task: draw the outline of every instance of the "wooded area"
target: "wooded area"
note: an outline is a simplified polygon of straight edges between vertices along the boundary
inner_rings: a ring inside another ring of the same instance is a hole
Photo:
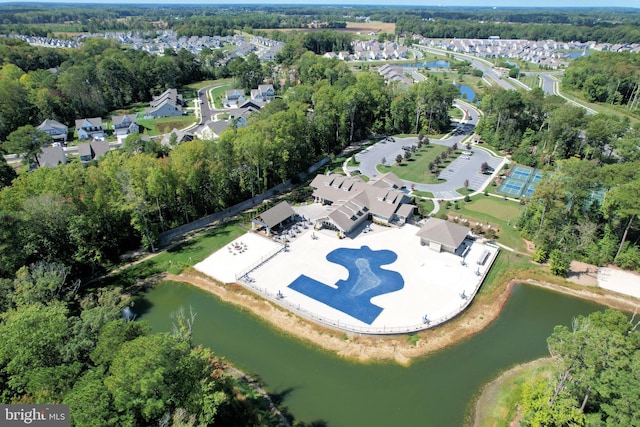
[[[63,402],[92,411],[74,411],[77,425],[94,425],[91,420],[104,420],[104,424],[156,424],[169,416],[185,422],[268,425],[271,421],[254,400],[246,399],[238,383],[223,373],[223,363],[209,351],[190,344],[190,315],[177,315],[175,334],[150,334],[145,324],[118,321],[129,300],[117,289],[78,294],[79,279],[90,278],[115,266],[123,253],[141,246],[153,250],[161,232],[225,208],[289,179],[299,182],[299,174],[321,158],[335,156],[352,143],[391,134],[436,134],[450,130],[450,109],[459,89],[435,76],[410,86],[386,82],[376,71],[354,71],[343,61],[321,57],[316,54],[345,47],[353,36],[324,30],[306,34],[270,33],[288,41],[274,63],[261,63],[254,54],[224,62],[222,52],[205,48],[199,56],[184,50],[164,52],[163,57],[122,47],[114,41],[91,37],[77,50],[40,48],[9,38],[0,38],[0,146],[32,157],[47,140],[33,128],[47,118],[71,124],[77,117],[105,117],[116,111],[132,111],[163,90],[210,78],[233,77],[235,86],[248,90],[266,82],[274,85],[279,96],[250,118],[246,127],[231,126],[217,141],[194,140],[167,147],[132,134],[122,148],[86,165],[76,161],[53,168],[21,169],[18,174],[0,156],[0,399],[4,402]],[[572,258],[600,265],[613,263],[627,269],[640,270],[638,215],[640,211],[640,125],[620,116],[592,115],[538,89],[523,91],[490,88],[478,97],[484,115],[477,129],[487,144],[510,155],[516,161],[545,171],[516,225],[536,246],[535,262],[549,261],[552,272],[565,276]],[[603,25],[590,23],[591,11],[570,16],[563,12],[527,11],[519,15],[483,10],[476,18],[500,17],[511,24],[494,24],[465,20],[468,12],[454,9],[438,12],[367,8],[373,17],[396,21],[398,33],[454,34],[458,37],[500,36],[538,38],[566,38],[634,41],[639,34],[636,18],[621,11],[603,15]],[[2,31],[42,31],[43,25],[75,23],[90,30],[147,30],[176,24],[157,8],[55,9],[15,5],[2,24]],[[566,70],[566,83],[593,101],[614,104],[637,115],[640,65],[633,54],[602,53],[579,59]],[[182,34],[222,34],[251,25],[252,29],[304,25],[312,18],[338,23],[336,7],[305,16],[306,7],[286,8],[280,15],[239,13],[226,16],[172,6]],[[629,419],[603,381],[584,369],[576,382],[555,400],[564,413],[578,419],[586,413]],[[630,357],[636,357],[637,332],[622,328],[624,321],[610,314],[580,322],[576,331],[606,330],[613,338],[596,342],[625,348],[624,373],[615,383],[628,386],[629,372],[637,373]],[[550,341],[551,352],[566,361],[576,360],[575,348],[561,348],[559,341],[573,339],[567,330],[557,330]],[[531,408],[552,389],[545,385],[532,391]],[[575,412],[576,402],[586,396],[585,412]],[[620,405],[632,400],[621,392]]]
[[[603,425],[631,426],[640,423],[640,416],[636,403],[640,395],[640,384],[637,379],[640,372],[640,336],[636,317],[629,319],[622,313],[609,310],[602,312],[596,312],[586,317],[581,316],[574,320],[571,328],[557,325],[547,341],[556,368],[557,376],[525,382],[520,404],[522,410],[520,426]]]

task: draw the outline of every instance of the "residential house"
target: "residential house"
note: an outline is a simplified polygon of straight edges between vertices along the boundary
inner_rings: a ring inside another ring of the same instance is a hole
[[[185,131],[174,128],[171,132],[165,134],[161,140],[161,144],[167,146],[171,147],[175,144],[177,144],[188,141],[192,141],[194,139],[194,135],[190,132]]]
[[[64,151],[61,146],[53,146],[49,147],[43,147],[41,151],[37,156],[39,165],[41,167],[55,167],[61,164],[67,164],[67,159]]]
[[[225,91],[225,96],[223,100],[224,106],[229,107],[235,107],[239,104],[245,101],[245,95],[243,89],[234,89]]]
[[[310,184],[314,189],[313,194],[315,201],[335,208],[325,216],[317,219],[317,223],[326,228],[337,230],[348,235],[369,220],[390,224],[396,224],[401,225],[412,219],[415,206],[410,204],[411,197],[403,189],[405,184],[393,174],[387,173],[374,180],[364,183],[360,178],[348,177],[336,174],[322,175],[317,175]]]
[[[84,140],[89,139],[104,140],[105,136],[102,123],[102,119],[98,117],[94,118],[89,118],[79,119],[75,121],[75,125],[78,138]]]
[[[275,91],[272,84],[264,84],[263,85],[259,85],[257,89],[251,90],[251,99],[258,101],[268,102],[272,101],[275,97]]]
[[[78,154],[82,163],[86,163],[90,161],[95,159],[99,159],[105,155],[106,153],[110,151],[110,147],[107,141],[94,140],[90,142],[78,144]]]
[[[195,133],[195,136],[202,140],[214,140],[220,138],[221,134],[233,123],[229,120],[215,120],[213,121],[209,121],[205,123],[202,129]]]
[[[137,123],[137,118],[136,114],[130,114],[126,115],[112,116],[112,122],[114,135],[119,136],[124,136],[139,132],[139,127]]]
[[[52,143],[59,143],[63,145],[66,145],[68,134],[68,128],[66,125],[62,124],[55,120],[45,119],[37,128],[37,129],[44,132],[52,138]]]
[[[163,117],[178,116],[183,114],[183,97],[178,93],[176,89],[168,89],[160,95],[154,97],[150,103],[150,107],[145,110],[145,118],[158,118]]]

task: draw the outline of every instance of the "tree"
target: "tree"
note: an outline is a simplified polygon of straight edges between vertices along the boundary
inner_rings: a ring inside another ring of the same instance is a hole
[[[4,186],[9,186],[12,182],[17,176],[17,174],[13,168],[6,162],[5,156],[0,156],[0,191]]]
[[[40,303],[46,304],[56,300],[61,301],[67,301],[71,300],[77,291],[80,283],[79,280],[73,281],[68,280],[70,268],[60,263],[39,261],[33,264],[29,267],[22,267],[16,274],[13,285],[14,290],[12,295],[12,299],[15,305],[19,306]]]
[[[568,275],[569,267],[569,260],[566,254],[561,251],[555,248],[550,254],[548,259],[550,269],[553,274],[558,276],[565,277]]]
[[[396,163],[401,164],[403,159],[403,158],[402,154],[398,154],[396,157]]]
[[[176,408],[184,408],[188,413],[200,415],[200,422],[209,423],[215,413],[217,403],[211,401],[212,408],[203,408],[205,389],[211,384],[211,380],[202,380],[208,365],[207,352],[192,351],[188,343],[163,333],[140,337],[124,343],[113,359],[104,383],[113,397],[113,405],[121,413],[120,422],[128,424],[151,424],[168,412],[172,413]]]
[[[60,399],[60,394],[68,389],[81,368],[73,359],[67,357],[65,347],[70,336],[70,328],[67,309],[63,303],[53,301],[47,305],[40,303],[27,305],[10,310],[3,315],[3,321],[0,325],[0,367],[4,375],[1,381],[5,381],[2,387],[9,395],[20,396],[26,393],[32,393],[46,399]]]
[[[51,137],[43,131],[37,129],[31,125],[25,125],[12,132],[7,138],[7,142],[5,143],[5,147],[9,152],[22,155],[23,157],[23,162],[28,165],[30,164],[40,166],[38,156],[41,152],[43,146],[48,145],[51,141]]]

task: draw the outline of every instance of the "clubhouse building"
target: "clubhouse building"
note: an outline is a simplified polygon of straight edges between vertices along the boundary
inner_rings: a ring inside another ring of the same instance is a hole
[[[392,173],[386,173],[366,183],[357,177],[348,177],[337,174],[321,174],[316,176],[310,184],[314,189],[313,194],[315,201],[335,208],[322,217],[316,219],[317,224],[324,228],[337,230],[347,235],[358,229],[368,220],[385,224],[402,225],[412,218],[415,208],[402,180]]]

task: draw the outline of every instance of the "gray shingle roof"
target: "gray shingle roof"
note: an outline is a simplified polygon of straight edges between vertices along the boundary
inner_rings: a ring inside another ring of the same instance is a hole
[[[430,218],[427,222],[416,234],[418,236],[434,242],[439,243],[445,246],[456,248],[460,245],[468,234],[470,230],[468,227],[458,224],[437,218]]]

